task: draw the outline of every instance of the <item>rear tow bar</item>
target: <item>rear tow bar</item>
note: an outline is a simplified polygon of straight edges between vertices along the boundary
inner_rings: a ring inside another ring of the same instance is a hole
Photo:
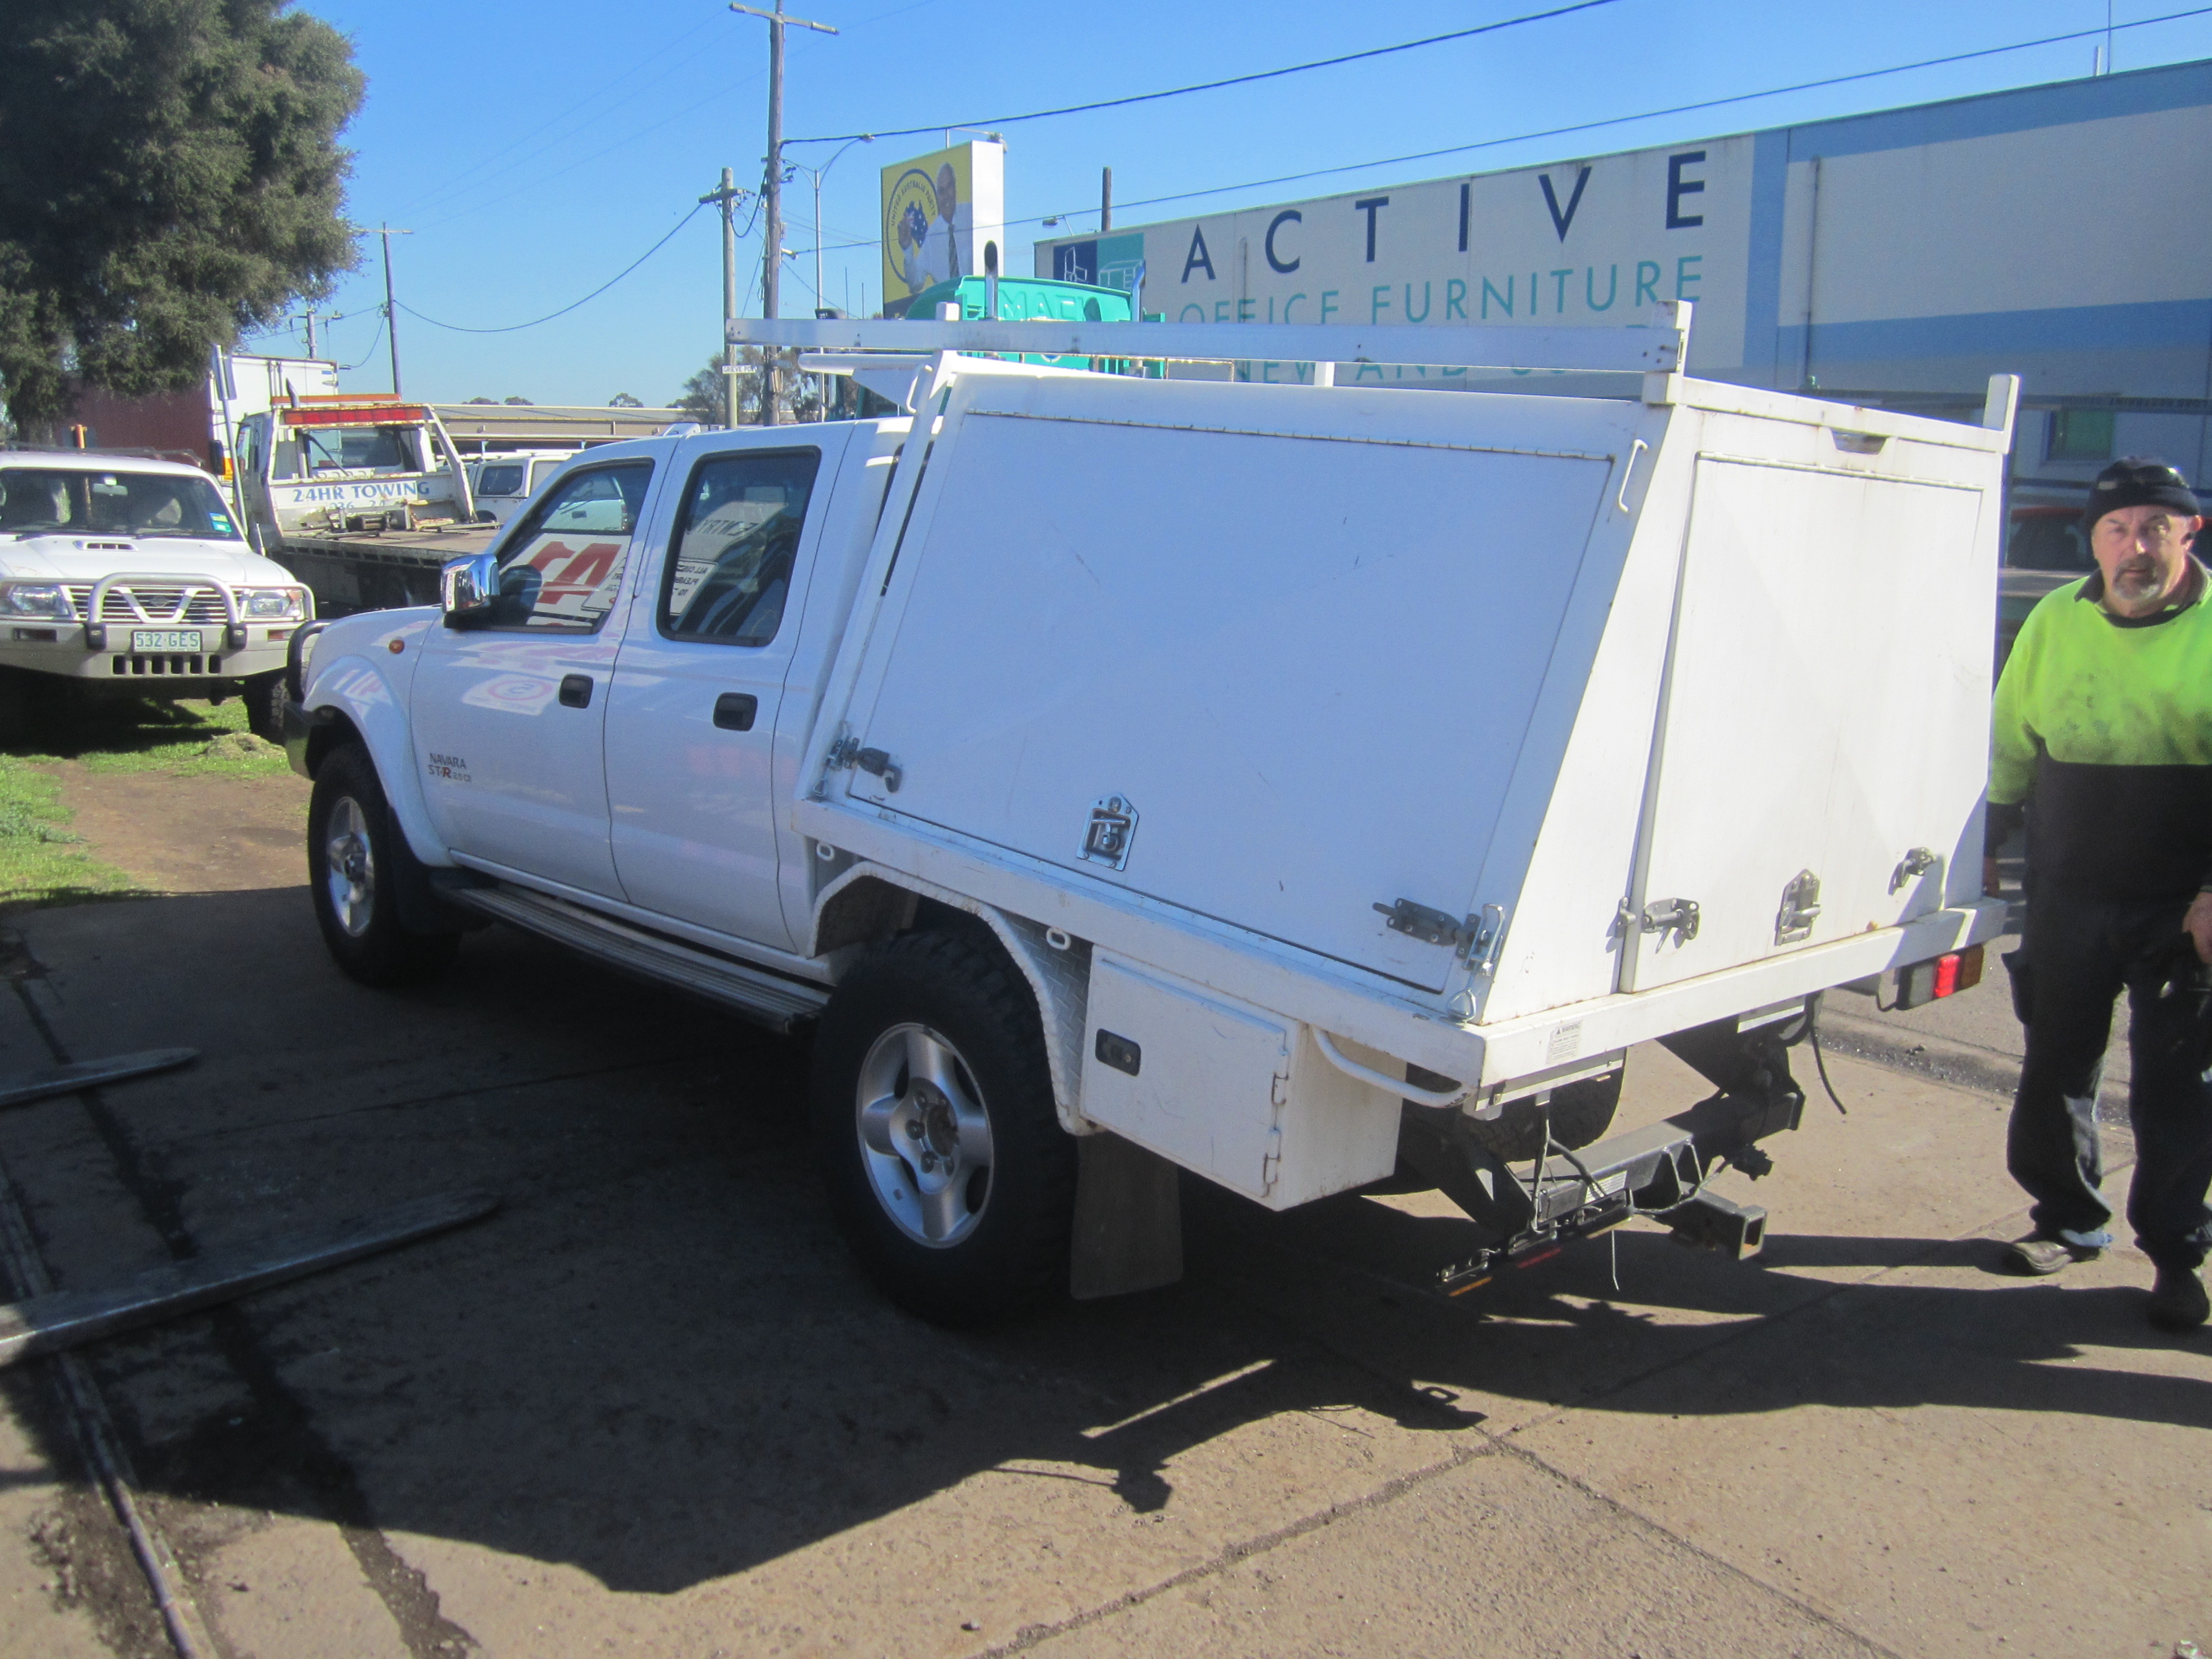
[[[1534,1266],[1571,1238],[1594,1235],[1638,1214],[1659,1218],[1683,1242],[1743,1259],[1755,1255],[1763,1245],[1767,1212],[1760,1206],[1739,1205],[1707,1189],[1711,1173],[1724,1162],[1756,1177],[1772,1166],[1753,1142],[1799,1126],[1805,1097],[1790,1073],[1785,1044],[1771,1025],[1744,1033],[1730,1018],[1662,1039],[1671,1051],[1718,1085],[1720,1091],[1670,1119],[1573,1151],[1552,1144],[1522,1176],[1468,1134],[1460,1112],[1407,1103],[1402,1109],[1401,1149],[1403,1158],[1498,1239],[1470,1258],[1438,1273],[1437,1288],[1454,1296],[1474,1290],[1507,1267]]]

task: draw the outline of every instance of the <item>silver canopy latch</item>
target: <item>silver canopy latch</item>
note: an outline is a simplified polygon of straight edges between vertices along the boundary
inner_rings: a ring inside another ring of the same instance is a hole
[[[1894,871],[1889,883],[1889,892],[1894,894],[1911,880],[1936,867],[1941,861],[1937,854],[1927,847],[1915,847],[1909,850]]]
[[[1402,897],[1389,905],[1376,902],[1370,908],[1385,917],[1387,927],[1426,944],[1452,947],[1460,958],[1473,963],[1477,972],[1486,972],[1492,967],[1504,930],[1504,913],[1502,906],[1486,905],[1480,915],[1459,920],[1446,913]]]
[[[1446,913],[1402,897],[1389,905],[1376,902],[1370,908],[1385,916],[1388,927],[1428,945],[1452,946],[1463,955],[1474,935],[1477,924],[1472,916],[1462,921]]]
[[[1808,938],[1820,913],[1819,878],[1808,870],[1802,870],[1784,886],[1778,908],[1774,936],[1776,945],[1801,941]]]
[[[1641,931],[1645,933],[1673,933],[1676,945],[1685,945],[1697,938],[1700,921],[1700,907],[1697,902],[1685,899],[1668,899],[1652,902],[1644,908],[1640,922]]]
[[[825,772],[852,767],[883,779],[886,793],[897,793],[902,780],[902,769],[882,749],[862,747],[856,738],[848,733],[838,738],[825,755]]]
[[[1079,855],[1085,860],[1103,864],[1118,872],[1126,868],[1132,848],[1139,816],[1133,802],[1118,793],[1094,801]]]

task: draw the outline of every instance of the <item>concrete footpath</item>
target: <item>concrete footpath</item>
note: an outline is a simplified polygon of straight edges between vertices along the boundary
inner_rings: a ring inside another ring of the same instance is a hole
[[[2212,1638],[2212,1341],[2160,1336],[2141,1316],[2148,1268],[2131,1249],[2046,1282],[1993,1273],[1994,1243],[2022,1229],[2022,1202],[2002,1173],[2002,1096],[1832,1051],[1841,1115],[1819,1093],[1766,1180],[1717,1179],[1773,1214],[1763,1263],[1723,1261],[1639,1223],[1449,1304],[1419,1286],[1470,1241],[1436,1196],[1343,1197],[1280,1218],[1194,1183],[1186,1282],[1151,1296],[1055,1310],[1018,1328],[955,1336],[891,1310],[855,1275],[826,1218],[802,1145],[804,1049],[499,929],[472,938],[448,981],[405,995],[366,993],[329,968],[298,886],[134,900],[23,915],[0,1013],[0,1069],[185,1042],[205,1051],[191,1070],[0,1113],[0,1153],[48,1272],[64,1287],[437,1192],[489,1186],[506,1207],[476,1226],[85,1352],[141,1511],[208,1652],[244,1659],[447,1656],[1077,1654],[1577,1656],[1896,1655],[2158,1659]],[[129,1540],[92,1486],[50,1361],[0,1374],[0,1656],[169,1651]],[[1703,1088],[1659,1050],[1636,1054],[1623,1126],[1679,1110]],[[2116,1191],[2130,1146],[2112,1129]]]

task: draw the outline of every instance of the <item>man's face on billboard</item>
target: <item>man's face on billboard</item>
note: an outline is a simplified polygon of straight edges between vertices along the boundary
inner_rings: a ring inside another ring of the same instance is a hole
[[[941,164],[936,177],[936,191],[939,216],[949,223],[954,219],[958,202],[957,179],[950,163]]]

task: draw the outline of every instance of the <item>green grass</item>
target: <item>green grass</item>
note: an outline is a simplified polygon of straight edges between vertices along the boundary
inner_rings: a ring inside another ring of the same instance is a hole
[[[146,772],[250,778],[286,771],[283,750],[248,733],[243,703],[234,698],[216,707],[202,702],[165,703],[143,700],[72,702],[47,696],[33,700],[27,736],[0,749],[0,910],[16,910],[138,894],[144,890],[128,873],[92,857],[69,827],[72,814],[62,799],[64,781],[46,768],[77,769],[91,773]]]
[[[90,858],[68,828],[69,811],[62,803],[59,780],[12,756],[0,755],[0,908],[13,909],[82,902],[88,899],[125,896],[139,890],[127,873]]]
[[[246,777],[279,774],[289,769],[283,748],[253,737],[247,732],[244,703],[234,697],[217,706],[197,701],[167,703],[134,699],[40,709],[27,740],[6,746],[5,754],[38,762],[71,761],[91,772],[164,771],[180,775],[222,775]]]

